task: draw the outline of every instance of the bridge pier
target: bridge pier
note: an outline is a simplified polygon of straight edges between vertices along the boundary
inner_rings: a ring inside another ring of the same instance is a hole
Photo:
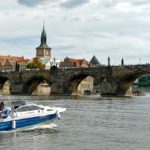
[[[110,81],[112,82],[108,81],[103,81],[101,84],[101,96],[116,96],[114,97],[123,96],[132,96],[132,90],[131,86],[127,87],[124,87],[124,85],[119,85],[118,87],[118,84],[114,82]]]
[[[117,91],[117,87],[115,83],[106,81],[105,79],[101,84],[101,91],[100,89],[101,93],[101,96],[117,96],[116,89]]]
[[[62,95],[63,93],[63,91],[62,86],[61,86],[57,84],[53,85],[51,87],[51,94],[49,95]]]
[[[117,92],[116,90],[117,96],[132,96],[133,94],[132,93],[132,89],[131,85],[133,84],[129,83],[131,84],[126,84],[120,83],[122,84],[118,85]]]

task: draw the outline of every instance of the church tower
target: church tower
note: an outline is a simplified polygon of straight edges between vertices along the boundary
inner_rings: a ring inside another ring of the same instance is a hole
[[[43,58],[49,60],[51,59],[51,49],[47,44],[47,39],[44,25],[43,24],[43,29],[41,35],[41,43],[36,49],[36,57],[40,59]]]

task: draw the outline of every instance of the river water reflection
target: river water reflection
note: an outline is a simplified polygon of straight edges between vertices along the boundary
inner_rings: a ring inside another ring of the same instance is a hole
[[[6,132],[0,133],[0,150],[51,150],[49,149],[58,150],[150,150],[150,96],[148,93],[146,96],[129,98],[125,98],[101,99],[93,98],[77,99],[45,100],[35,100],[35,97],[20,96],[19,99],[26,99],[47,105],[55,106],[59,106],[66,107],[67,111],[62,114],[62,119],[56,121],[51,125],[40,126],[35,129],[31,129],[22,131]],[[15,99],[19,98],[14,96],[8,98]]]

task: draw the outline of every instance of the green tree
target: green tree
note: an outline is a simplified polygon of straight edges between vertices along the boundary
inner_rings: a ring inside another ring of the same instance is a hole
[[[30,69],[40,69],[41,70],[45,68],[45,65],[41,63],[39,59],[36,57],[32,59],[32,62],[27,64],[27,68]]]
[[[144,76],[143,76],[139,78],[138,82],[138,86],[141,87],[150,87],[150,76],[148,75]]]

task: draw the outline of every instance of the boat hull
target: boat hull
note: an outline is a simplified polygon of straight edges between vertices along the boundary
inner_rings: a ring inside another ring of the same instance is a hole
[[[24,128],[39,124],[46,123],[53,120],[57,118],[57,114],[49,114],[51,115],[39,116],[29,118],[15,119],[9,120],[11,121],[6,121],[0,122],[0,131],[8,131],[17,129]]]

